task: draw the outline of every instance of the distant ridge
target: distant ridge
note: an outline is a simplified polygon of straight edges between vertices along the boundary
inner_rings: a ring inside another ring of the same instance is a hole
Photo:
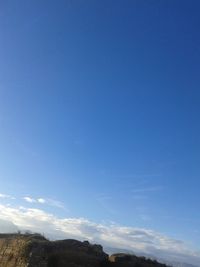
[[[158,257],[154,256],[156,255],[152,255],[145,253],[140,253],[130,250],[121,248],[105,247],[104,248],[105,252],[111,255],[112,254],[116,252],[120,253],[124,253],[136,255],[139,257],[143,256],[148,259],[148,258],[153,260],[157,260],[158,262],[166,264],[167,266],[178,267],[197,267],[199,266],[183,262],[170,260],[165,259]]]

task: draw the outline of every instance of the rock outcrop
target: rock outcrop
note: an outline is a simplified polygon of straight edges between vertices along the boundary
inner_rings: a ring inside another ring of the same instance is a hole
[[[108,259],[108,255],[104,253],[102,247],[99,245],[91,245],[88,241],[82,242],[78,241],[69,239],[70,240],[55,241],[51,242],[46,239],[40,235],[8,235],[4,234],[0,236],[0,267],[55,267],[57,266],[62,267],[66,266],[73,267],[79,267],[83,266],[92,267],[100,267],[102,263]]]

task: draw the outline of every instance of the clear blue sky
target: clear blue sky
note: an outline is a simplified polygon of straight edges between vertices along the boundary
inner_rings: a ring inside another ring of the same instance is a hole
[[[200,32],[200,1],[156,1],[152,0],[146,1],[80,1],[43,1],[39,0],[29,1],[0,1],[0,186],[0,192],[16,196],[19,206],[24,196],[52,198],[63,202],[67,210],[46,207],[58,216],[84,217],[97,222],[104,221],[113,221],[123,225],[149,228],[193,243],[196,247],[200,246],[200,235],[199,231],[200,217],[199,209],[200,197],[200,120]]]

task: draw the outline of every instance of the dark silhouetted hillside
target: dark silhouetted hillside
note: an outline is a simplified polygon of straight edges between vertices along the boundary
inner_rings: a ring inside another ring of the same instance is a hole
[[[166,265],[146,258],[122,253],[114,254],[109,257],[103,250],[102,245],[92,245],[87,241],[81,242],[76,240],[70,239],[58,241],[50,241],[38,234],[0,234],[0,266],[3,267],[123,267],[166,267]]]

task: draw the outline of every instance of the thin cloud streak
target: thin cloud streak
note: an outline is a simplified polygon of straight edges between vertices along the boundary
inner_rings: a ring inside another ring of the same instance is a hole
[[[156,186],[152,187],[148,187],[140,188],[132,189],[132,192],[135,193],[142,193],[155,192],[159,191],[163,189],[163,187],[159,186]]]

